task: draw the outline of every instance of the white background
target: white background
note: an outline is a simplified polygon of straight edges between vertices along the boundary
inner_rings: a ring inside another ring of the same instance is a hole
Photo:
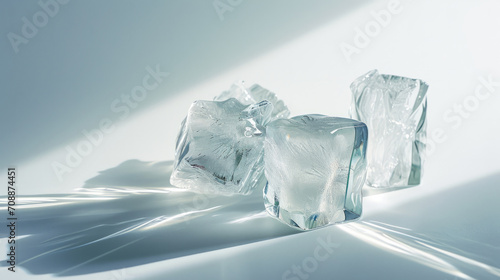
[[[7,37],[10,32],[22,35],[23,16],[33,23],[33,15],[43,10],[36,1],[2,2],[2,72],[0,158],[2,174],[8,166],[18,167],[19,201],[44,213],[54,213],[68,197],[77,197],[88,180],[131,160],[146,162],[129,177],[112,179],[105,187],[144,187],[140,177],[158,173],[146,167],[173,160],[174,142],[180,123],[191,103],[198,99],[210,100],[236,80],[244,79],[249,84],[255,82],[273,91],[286,102],[293,115],[315,113],[348,117],[351,81],[370,70],[422,79],[428,83],[428,137],[432,148],[425,164],[423,183],[417,187],[385,193],[372,193],[364,199],[364,214],[360,221],[310,232],[267,238],[241,238],[234,244],[225,244],[173,257],[159,255],[149,256],[147,250],[120,263],[120,258],[101,267],[99,256],[92,254],[74,270],[75,263],[65,269],[33,269],[29,264],[19,265],[15,275],[2,266],[1,279],[62,278],[79,279],[283,279],[307,279],[300,275],[286,274],[295,265],[305,268],[308,279],[495,279],[500,277],[500,226],[497,219],[500,176],[499,122],[500,86],[498,82],[488,91],[480,79],[500,81],[500,37],[499,2],[492,1],[354,1],[347,4],[339,1],[295,2],[220,1],[232,9],[220,14],[211,1],[146,1],[142,3],[110,1],[72,1],[59,7],[59,11],[24,44],[19,45],[17,53]],[[141,84],[148,67],[171,73],[125,118],[111,109],[112,104]],[[75,149],[86,139],[82,131],[97,129],[102,119],[111,119],[115,128],[72,168],[58,178],[54,162],[67,165],[68,148]],[[319,240],[333,239],[338,245],[327,259],[309,267]],[[365,45],[356,44],[357,27],[364,33],[383,10],[391,15],[383,25],[377,24]],[[37,225],[38,229],[23,235],[23,221],[19,222],[18,234],[27,240],[58,224],[49,218],[50,223]],[[26,228],[35,228],[34,213],[25,210]],[[357,49],[357,53],[346,56],[341,47],[348,44]],[[116,257],[134,253],[129,251],[120,254],[121,243],[112,243]],[[212,232],[201,230],[198,235],[209,244]],[[90,206],[85,216],[102,215]],[[478,87],[488,97],[478,99],[475,94]],[[61,262],[61,257],[55,254],[45,261]],[[457,105],[466,108],[463,116],[457,112]],[[210,227],[210,216],[204,216],[205,227]],[[75,233],[55,229],[61,235]],[[287,227],[276,222],[271,228]],[[170,239],[180,236],[176,233],[163,238]],[[17,214],[23,220],[23,207]]]

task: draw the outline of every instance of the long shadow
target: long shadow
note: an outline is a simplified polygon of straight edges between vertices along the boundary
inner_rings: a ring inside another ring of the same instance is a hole
[[[199,194],[175,188],[168,184],[173,162],[148,163],[136,160],[129,160],[116,167],[103,171],[97,176],[87,181],[85,186],[72,195],[25,197],[19,198],[23,203],[18,212],[22,218],[19,222],[19,235],[27,235],[18,242],[19,265],[34,274],[76,275],[122,268],[224,248],[297,233],[297,231],[266,215],[261,196],[262,186],[249,196],[225,197]]]
[[[72,195],[48,195],[32,197],[21,197],[22,206],[18,209],[19,220],[18,259],[18,265],[34,274],[78,275],[130,267],[294,234],[299,232],[264,214],[260,188],[249,196],[222,197],[197,194],[170,186],[168,182],[173,162],[148,163],[130,159],[116,167],[103,171],[97,176],[87,181],[85,186]],[[379,213],[367,220],[341,225],[330,229],[343,230],[375,247],[383,249],[426,266],[463,279],[490,279],[494,276],[500,277],[498,258],[500,250],[500,225],[497,221],[497,203],[499,192],[500,173],[460,185],[411,202],[390,211]],[[359,262],[359,256],[351,255],[346,251],[346,259]],[[345,245],[345,250],[350,250],[352,245]]]

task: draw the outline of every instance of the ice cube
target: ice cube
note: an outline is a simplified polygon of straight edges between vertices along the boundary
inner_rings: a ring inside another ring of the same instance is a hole
[[[286,118],[290,115],[288,108],[283,101],[277,98],[276,94],[264,88],[257,84],[252,85],[248,89],[245,85],[244,81],[238,81],[231,86],[229,90],[223,92],[219,95],[214,98],[215,101],[221,101],[226,100],[229,98],[235,98],[243,104],[247,105],[257,103],[266,100],[273,104],[273,108],[272,115],[271,119]]]
[[[172,185],[204,193],[215,193],[224,195],[241,194],[248,194],[253,190],[263,173],[263,143],[265,132],[265,126],[270,120],[273,107],[269,101],[263,101],[256,104],[244,105],[234,98],[224,101],[197,101],[192,104],[186,118],[183,122],[177,141],[173,172],[170,180]]]
[[[418,185],[422,177],[422,169],[426,145],[426,116],[427,100],[426,93],[429,85],[420,80],[396,76],[379,74],[377,70],[372,70],[352,83],[351,88],[352,94],[351,117],[367,124],[370,134],[370,145],[367,152],[368,169],[367,176],[367,184],[374,187],[396,187],[412,185]]]
[[[306,230],[331,224],[356,219],[361,215],[362,205],[362,196],[361,191],[365,180],[366,170],[365,154],[367,146],[367,130],[366,125],[355,120],[317,115],[305,115],[286,119],[279,119],[269,123],[266,130],[264,159],[265,165],[265,172],[268,182],[264,190],[265,209],[272,215],[291,226]]]

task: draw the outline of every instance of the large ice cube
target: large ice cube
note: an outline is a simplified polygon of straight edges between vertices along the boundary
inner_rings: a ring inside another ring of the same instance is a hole
[[[265,173],[268,183],[264,190],[264,198],[267,211],[287,224],[305,230],[358,218],[361,214],[362,206],[362,196],[361,191],[365,180],[366,170],[365,154],[367,145],[367,129],[365,124],[354,120],[316,115],[305,115],[286,119],[278,119],[268,124],[266,131],[265,144]]]
[[[263,155],[263,143],[265,132],[265,126],[270,120],[273,107],[271,103],[267,101],[245,106],[235,99],[231,98],[225,101],[218,102],[214,101],[195,101],[189,109],[188,115],[183,122],[177,141],[173,172],[170,180],[172,185],[205,193],[216,193],[225,195],[250,193],[257,183],[263,173],[262,159]]]
[[[266,100],[273,104],[272,118],[272,120],[282,118],[287,118],[290,114],[288,108],[283,101],[277,98],[276,94],[264,88],[257,84],[252,85],[248,89],[245,85],[244,81],[238,81],[231,86],[229,90],[223,92],[219,95],[214,98],[215,101],[221,101],[226,100],[230,98],[234,98],[246,105],[253,104]]]
[[[390,187],[416,185],[420,183],[422,175],[422,168],[426,145],[426,114],[427,100],[426,93],[429,86],[421,80],[389,75],[380,75],[377,70],[373,70],[353,82],[351,86],[352,94],[351,117],[366,123],[370,133],[370,145],[367,152],[368,168],[367,183],[374,187]]]

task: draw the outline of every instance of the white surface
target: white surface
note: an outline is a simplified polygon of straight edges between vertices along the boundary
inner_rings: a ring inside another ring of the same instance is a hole
[[[81,164],[58,180],[51,166],[54,161],[64,163],[67,145],[74,147],[84,138],[79,131],[93,129],[96,125],[76,124],[71,130],[78,131],[65,142],[17,160],[1,161],[3,169],[14,164],[19,170],[19,191],[23,196],[35,197],[44,194],[69,194],[102,171],[110,169],[132,159],[144,161],[168,161],[173,159],[174,142],[180,123],[191,102],[198,99],[210,99],[238,79],[259,83],[285,100],[293,115],[316,113],[347,117],[350,98],[349,84],[357,77],[374,68],[382,72],[424,79],[429,84],[428,129],[429,137],[435,141],[434,131],[442,129],[446,138],[427,159],[423,184],[414,188],[368,196],[364,200],[364,215],[359,222],[255,242],[240,241],[237,246],[227,246],[174,258],[164,257],[148,258],[146,250],[139,266],[133,261],[108,265],[116,270],[96,268],[101,259],[90,260],[79,268],[92,274],[62,274],[58,279],[280,279],[286,271],[312,257],[318,244],[317,238],[332,238],[339,245],[330,256],[307,275],[311,279],[494,279],[500,278],[500,227],[494,214],[499,210],[495,202],[500,193],[496,187],[499,181],[500,133],[499,127],[500,85],[456,127],[443,115],[456,104],[463,104],[481,83],[479,78],[491,76],[500,81],[499,55],[500,39],[497,13],[500,3],[493,1],[401,1],[402,8],[369,44],[348,62],[338,46],[343,42],[352,44],[356,26],[363,28],[373,18],[369,11],[387,10],[388,1],[367,1],[331,18],[309,30],[261,52],[256,56],[228,67],[207,79],[200,79],[178,92],[167,94],[150,102],[148,97],[169,91],[169,83],[189,79],[189,72],[176,72],[162,56],[175,57],[183,54],[155,52],[140,66],[132,70],[123,70],[120,65],[105,67],[127,72],[125,85],[114,86],[115,92],[129,92],[147,73],[143,68],[158,65],[172,74],[140,104],[126,119],[117,121],[119,114],[104,110],[95,115],[93,124],[106,117],[115,119],[116,131],[105,135],[103,142],[84,158]],[[29,56],[33,65],[37,62],[33,53],[49,40],[50,30],[70,19],[62,11],[17,54],[13,54],[8,41],[5,45],[13,62]],[[259,18],[258,3],[247,1],[239,5],[220,22],[212,6],[203,4],[212,18],[205,24],[216,26],[239,26],[238,16]],[[12,274],[2,267],[0,274],[2,279],[51,279],[61,272],[47,269],[47,273],[32,274],[21,266],[20,271]],[[7,27],[18,30],[23,14],[32,15],[38,8],[34,1],[28,10],[15,9]],[[78,14],[80,10],[91,7],[76,1],[64,7],[69,14]],[[107,83],[96,76],[86,76],[85,82],[102,82],[110,87],[120,79],[111,77]],[[108,108],[116,95],[110,98],[95,101]],[[192,68],[202,62],[183,57]],[[67,58],[62,57],[50,62],[56,65]],[[8,149],[21,150],[23,147],[2,148],[2,153]],[[32,141],[36,142],[39,135],[33,135]],[[92,18],[80,20],[86,24]],[[276,18],[287,17],[279,13]],[[209,63],[218,64],[216,58]],[[142,51],[138,46],[135,55]]]

